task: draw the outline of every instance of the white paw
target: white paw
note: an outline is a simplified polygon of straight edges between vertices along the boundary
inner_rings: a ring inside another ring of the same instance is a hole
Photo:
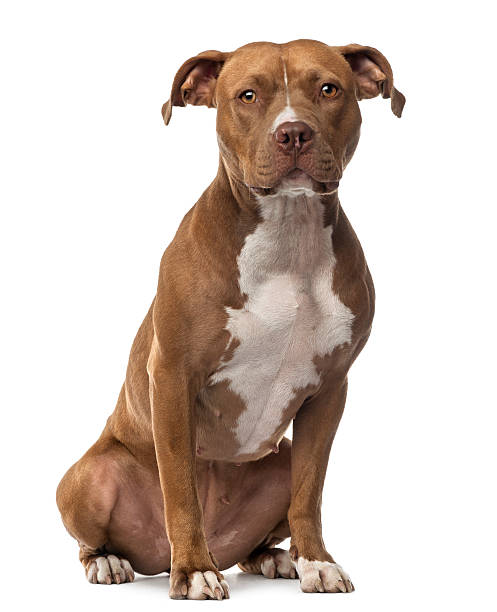
[[[347,573],[338,564],[334,563],[319,561],[313,561],[302,558],[298,558],[297,567],[302,591],[307,593],[320,592],[352,592],[354,587]]]
[[[132,582],[134,579],[134,572],[129,562],[125,559],[120,559],[114,555],[107,555],[94,558],[87,567],[86,572],[87,578],[90,583],[97,584],[118,584],[126,582]]]
[[[287,550],[279,550],[274,552],[268,551],[261,560],[261,573],[268,578],[275,578],[279,577],[286,578],[296,578],[297,576],[295,566]]]
[[[187,599],[197,600],[214,599],[220,600],[229,598],[229,587],[225,580],[219,580],[215,572],[211,571],[200,572],[202,571],[196,571],[189,575],[188,586]]]

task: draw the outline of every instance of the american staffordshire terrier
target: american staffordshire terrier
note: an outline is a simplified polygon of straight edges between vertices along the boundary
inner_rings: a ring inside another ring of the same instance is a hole
[[[348,370],[368,339],[373,319],[374,288],[361,246],[339,203],[337,191],[342,174],[358,143],[361,121],[358,100],[379,96],[390,99],[393,113],[400,117],[406,98],[394,88],[391,65],[377,49],[355,44],[333,47],[309,39],[282,44],[252,43],[230,53],[209,50],[187,60],[178,70],[162,114],[167,126],[174,106],[203,105],[216,108],[220,160],[218,174],[184,219],[162,259],[156,295],[133,344],[125,381],[116,406],[96,444],[68,471],[58,487],[57,502],[66,528],[79,544],[79,556],[90,582],[102,584],[132,582],[135,571],[148,575],[169,572],[171,598],[222,599],[230,595],[220,570],[238,564],[243,571],[275,578],[298,578],[304,592],[351,592],[355,587],[324,546],[321,530],[321,498],[330,449],[344,408]],[[293,419],[293,443],[282,436]],[[290,552],[274,547],[291,536]]]

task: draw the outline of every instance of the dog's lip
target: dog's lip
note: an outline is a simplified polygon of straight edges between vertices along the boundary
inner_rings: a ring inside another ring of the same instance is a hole
[[[309,188],[318,194],[332,193],[337,190],[339,183],[338,179],[327,181],[320,181],[316,179],[310,174],[299,168],[295,168],[281,179],[280,184],[284,181],[287,185],[289,182],[291,186],[297,188],[301,186],[304,188]]]
[[[338,179],[330,181],[329,181],[322,183],[325,187],[327,191],[335,191],[339,186],[340,180]]]
[[[310,174],[298,167],[294,167],[284,175],[271,187],[260,187],[250,186],[251,190],[260,195],[274,195],[281,188],[283,183],[290,185],[292,189],[299,190],[299,188],[313,191],[318,195],[325,195],[334,193],[339,188],[339,179],[335,179],[328,181],[319,181]]]
[[[328,181],[320,181],[314,178],[312,175],[298,167],[296,167],[282,177],[281,181],[289,181],[297,187],[301,182],[304,186],[308,185],[312,185],[313,190],[317,193],[330,193],[336,190],[339,185],[339,179],[335,179]]]

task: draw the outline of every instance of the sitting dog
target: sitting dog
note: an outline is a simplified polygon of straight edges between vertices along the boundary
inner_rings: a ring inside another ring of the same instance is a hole
[[[220,160],[218,174],[184,219],[162,259],[156,295],[133,343],[125,380],[116,407],[97,442],[66,474],[57,489],[57,501],[65,527],[79,544],[79,556],[90,582],[104,584],[133,581],[134,571],[149,575],[169,571],[171,598],[222,599],[230,595],[220,570],[238,564],[243,571],[275,578],[299,578],[303,592],[352,592],[352,582],[324,546],[321,530],[321,498],[330,449],[344,408],[348,370],[368,339],[373,319],[374,288],[361,246],[340,205],[337,190],[343,172],[358,143],[361,121],[358,100],[378,96],[390,99],[393,113],[400,117],[406,98],[394,88],[391,65],[377,49],[353,44],[336,48],[308,39],[282,44],[252,43],[230,53],[208,50],[186,61],[175,76],[169,101],[161,109],[167,126],[174,106],[203,105],[216,108]],[[282,437],[293,419],[293,442]],[[291,536],[289,552],[274,546]]]

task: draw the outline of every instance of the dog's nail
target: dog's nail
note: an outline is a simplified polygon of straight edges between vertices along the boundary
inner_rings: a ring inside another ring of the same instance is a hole
[[[183,584],[181,588],[181,594],[184,596],[186,596],[188,592],[188,589],[186,584]]]
[[[225,600],[230,598],[229,592],[229,588],[227,583],[225,580],[221,580],[220,585],[221,583],[222,588],[223,588]]]
[[[215,592],[215,596],[217,600],[222,600],[223,596],[221,589],[218,587],[216,587]]]
[[[338,583],[338,589],[339,587],[340,591],[344,593],[347,592],[347,591],[346,587],[342,579],[339,579],[337,585]]]
[[[231,503],[229,499],[225,496],[224,496],[220,498],[221,503],[222,503],[227,505]]]

